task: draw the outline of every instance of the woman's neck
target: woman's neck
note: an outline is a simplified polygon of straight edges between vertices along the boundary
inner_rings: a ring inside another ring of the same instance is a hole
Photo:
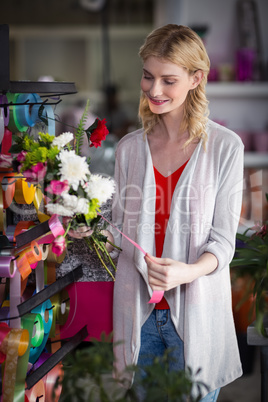
[[[154,129],[154,135],[156,135],[160,137],[164,140],[169,142],[184,143],[188,140],[189,136],[188,130],[184,130],[182,133],[180,130],[182,119],[173,119],[168,116],[166,116],[162,115],[160,120],[159,123]]]

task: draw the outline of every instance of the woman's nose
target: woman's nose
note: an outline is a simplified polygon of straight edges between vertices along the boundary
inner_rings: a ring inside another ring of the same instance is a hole
[[[160,84],[157,80],[153,80],[152,83],[150,90],[150,94],[152,97],[156,97],[162,95],[162,89]]]

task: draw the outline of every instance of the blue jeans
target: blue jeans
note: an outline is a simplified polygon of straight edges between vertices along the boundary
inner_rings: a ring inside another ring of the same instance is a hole
[[[161,357],[166,349],[171,349],[169,368],[172,371],[178,371],[183,370],[185,365],[184,356],[184,345],[175,328],[170,316],[170,310],[157,310],[155,309],[141,328],[141,346],[138,361],[138,365],[140,369],[141,376],[146,374],[142,368],[152,364],[155,357]],[[216,402],[219,394],[220,388],[215,391],[212,391],[203,398],[200,402]]]

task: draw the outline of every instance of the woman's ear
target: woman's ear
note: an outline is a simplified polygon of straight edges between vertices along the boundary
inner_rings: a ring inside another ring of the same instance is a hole
[[[200,83],[202,80],[204,76],[204,72],[202,70],[198,70],[194,73],[193,78],[193,80],[192,89],[196,88]]]

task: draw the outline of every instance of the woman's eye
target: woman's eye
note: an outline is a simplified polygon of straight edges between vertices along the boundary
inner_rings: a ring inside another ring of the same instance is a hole
[[[150,76],[145,76],[144,74],[143,78],[149,80],[153,78]]]
[[[165,84],[170,85],[172,85],[176,82],[172,81],[165,81]]]

